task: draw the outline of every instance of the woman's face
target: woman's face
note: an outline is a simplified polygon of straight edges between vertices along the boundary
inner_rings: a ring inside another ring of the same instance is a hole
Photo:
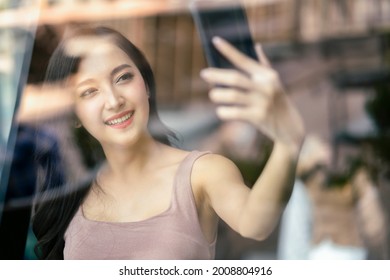
[[[106,40],[101,40],[98,45],[87,50],[79,66],[79,70],[72,80],[72,85],[75,101],[75,111],[76,115],[85,129],[101,143],[104,148],[107,145],[113,145],[128,146],[140,139],[141,136],[148,134],[147,127],[149,111],[148,93],[143,79],[138,69],[132,60],[119,48]]]

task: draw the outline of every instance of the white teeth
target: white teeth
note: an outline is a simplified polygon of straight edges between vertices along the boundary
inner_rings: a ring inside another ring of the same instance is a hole
[[[133,112],[131,112],[124,116],[123,117],[112,120],[106,122],[106,124],[111,125],[119,124],[122,123],[130,118],[133,114]]]

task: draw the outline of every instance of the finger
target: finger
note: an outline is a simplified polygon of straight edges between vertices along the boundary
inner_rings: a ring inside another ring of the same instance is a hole
[[[220,37],[214,37],[212,41],[214,45],[220,53],[224,56],[235,66],[245,72],[250,73],[257,71],[259,66],[257,61],[245,55],[233,46],[228,42]]]
[[[251,113],[249,107],[250,106],[218,106],[216,110],[217,115],[221,120],[228,121],[234,120],[235,121],[240,121],[253,122],[253,118],[251,117]]]
[[[225,120],[236,120],[247,121],[248,119],[248,115],[247,111],[245,107],[233,106],[218,106],[216,110],[217,115],[220,119]]]
[[[209,83],[216,85],[220,85],[224,86],[240,88],[244,90],[250,90],[253,86],[253,81],[248,77],[242,73],[232,69],[226,69],[209,68],[201,70],[200,74],[203,79]]]
[[[214,88],[209,92],[209,96],[211,100],[215,103],[223,104],[228,105],[248,105],[251,103],[251,99],[249,94],[235,89],[227,88]]]
[[[259,57],[260,63],[262,63],[264,66],[269,67],[271,68],[272,66],[270,62],[264,52],[262,47],[260,43],[258,43],[255,45],[255,49],[258,57]]]
[[[245,94],[247,95],[246,100],[246,104],[242,104],[237,106],[232,106],[233,104],[225,104],[218,106],[217,111],[218,115],[226,119],[237,119],[246,120],[255,123],[261,123],[269,114],[272,109],[272,102],[268,99],[258,95]]]

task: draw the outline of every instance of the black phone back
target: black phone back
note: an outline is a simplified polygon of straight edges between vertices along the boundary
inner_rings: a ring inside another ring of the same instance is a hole
[[[220,7],[209,7],[201,6],[198,1],[193,1],[191,9],[192,15],[201,40],[207,61],[209,66],[221,68],[234,68],[234,66],[216,50],[211,41],[214,36],[218,36],[224,38],[242,52],[257,61],[257,57],[249,27],[245,11],[239,3],[240,2]]]

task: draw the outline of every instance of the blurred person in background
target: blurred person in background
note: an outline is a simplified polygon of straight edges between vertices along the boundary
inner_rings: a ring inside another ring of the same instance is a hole
[[[38,197],[33,220],[33,229],[38,241],[36,251],[40,259],[214,259],[218,220],[222,219],[234,230],[245,237],[262,241],[274,230],[292,191],[297,160],[304,136],[304,129],[302,119],[285,94],[277,73],[270,66],[261,48],[257,46],[259,61],[255,61],[242,54],[221,38],[214,38],[214,46],[235,65],[237,69],[204,69],[200,75],[210,86],[210,100],[216,104],[217,115],[223,120],[235,120],[246,121],[273,140],[274,146],[270,157],[262,173],[251,189],[246,186],[237,167],[228,158],[207,152],[181,150],[170,145],[174,136],[158,118],[156,107],[156,91],[152,70],[140,50],[118,32],[104,27],[83,28],[70,32],[55,51],[49,64],[46,79],[48,83],[56,81],[74,96],[74,126],[87,131],[100,145],[105,157],[92,180],[70,190],[61,187],[62,194],[48,197],[43,191]],[[46,169],[46,178],[58,167],[53,165]]]
[[[313,216],[313,207],[311,198],[304,179],[311,173],[322,168],[325,168],[331,164],[330,149],[323,140],[313,134],[309,134],[305,138],[300,154],[297,169],[297,174],[292,194],[283,214],[280,224],[277,251],[277,258],[285,260],[293,259],[297,260],[308,259],[311,247],[312,238]]]
[[[388,244],[388,226],[387,217],[382,205],[379,193],[378,188],[370,177],[367,169],[363,167],[357,170],[351,183],[355,196],[358,197],[356,204],[356,209],[357,221],[364,245],[366,247],[368,259],[389,259]]]
[[[362,174],[366,173],[363,168],[355,173],[348,182],[340,185],[336,184],[328,186],[329,189],[318,189],[312,188],[311,192],[314,207],[312,247],[309,256],[310,259],[388,259],[387,244],[387,223],[384,211],[383,211],[377,188],[370,180],[362,180]],[[314,186],[310,182],[309,188]]]
[[[350,174],[348,180],[337,182],[331,172],[332,150],[328,143],[316,135],[307,135],[301,151],[297,168],[297,178],[292,195],[281,220],[278,249],[278,259],[387,259],[387,219],[382,207],[377,188],[369,178],[367,171],[362,167]]]

